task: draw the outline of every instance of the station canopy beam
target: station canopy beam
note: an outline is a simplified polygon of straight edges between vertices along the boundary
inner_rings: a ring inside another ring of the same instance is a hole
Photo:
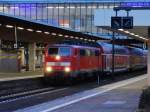
[[[79,41],[77,40],[90,42],[95,42],[99,40],[109,40],[107,39],[96,36],[87,34],[80,32],[73,31],[68,29],[65,29],[48,25],[41,22],[34,21],[23,19],[25,18],[16,17],[4,14],[0,14],[0,39],[4,40],[15,41],[14,33],[15,31],[15,25],[17,29],[17,33],[18,41],[23,42],[34,42],[47,43],[51,43],[60,41],[65,39],[70,40],[72,40]]]

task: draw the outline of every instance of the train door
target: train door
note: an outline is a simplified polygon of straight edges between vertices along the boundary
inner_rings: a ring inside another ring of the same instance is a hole
[[[102,65],[104,73],[105,72],[107,72],[111,69],[109,67],[110,63],[109,65],[110,61],[109,56],[110,55],[102,54],[102,56],[103,62],[102,60],[103,64]]]
[[[75,66],[75,70],[79,71],[80,65],[80,54],[79,56],[80,52],[79,54],[79,49],[75,48],[74,51],[74,55],[75,57],[72,61],[75,63],[73,65]]]
[[[102,71],[104,72],[106,69],[106,55],[102,54]]]
[[[100,71],[102,71],[102,66],[103,60],[102,55],[101,55],[99,50],[95,50],[96,62],[96,67],[99,67],[97,69]]]

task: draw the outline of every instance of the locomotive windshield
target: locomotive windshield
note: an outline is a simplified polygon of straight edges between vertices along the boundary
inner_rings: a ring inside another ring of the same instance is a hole
[[[48,50],[48,54],[51,55],[55,55],[66,56],[70,56],[71,54],[71,49],[67,47],[59,47],[57,48],[49,48]]]

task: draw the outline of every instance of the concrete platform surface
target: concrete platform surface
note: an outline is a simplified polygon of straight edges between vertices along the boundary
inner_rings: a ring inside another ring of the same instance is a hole
[[[142,90],[146,85],[146,75],[142,75],[137,77],[122,81],[107,85],[96,88],[79,93],[59,99],[57,99],[53,101],[46,102],[42,104],[37,105],[23,109],[18,110],[15,112],[135,112],[138,106],[139,99],[140,93],[141,95]]]
[[[1,73],[0,71],[0,81],[7,81],[14,80],[25,79],[29,78],[42,77],[43,75],[42,70],[37,70],[35,71],[23,71],[19,73]]]

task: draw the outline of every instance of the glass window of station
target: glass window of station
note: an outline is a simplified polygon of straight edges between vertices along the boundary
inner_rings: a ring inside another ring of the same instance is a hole
[[[109,33],[111,32],[94,26],[94,13],[95,9],[114,8],[112,7],[117,6],[120,4],[118,3],[94,3],[90,2],[92,3],[1,3],[0,6],[0,12],[16,16],[20,16],[30,20],[36,20],[38,21],[47,23],[47,24],[59,27],[61,27],[77,31],[80,31],[86,33],[98,34],[105,33]]]

